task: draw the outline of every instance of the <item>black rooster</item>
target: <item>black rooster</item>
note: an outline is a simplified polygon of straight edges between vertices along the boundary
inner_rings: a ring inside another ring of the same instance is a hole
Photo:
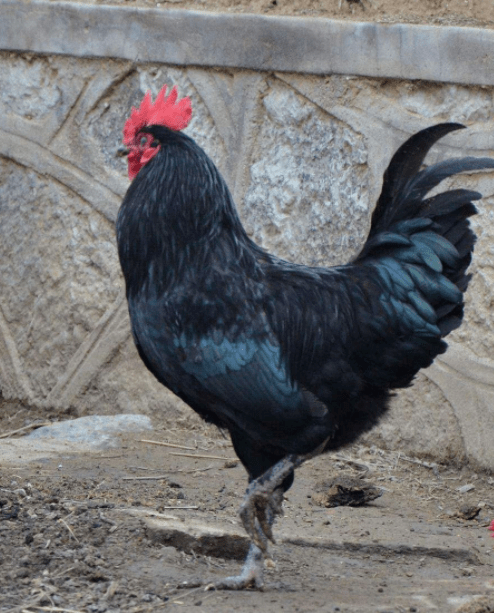
[[[369,236],[360,254],[351,263],[331,268],[317,268],[286,262],[264,251],[250,240],[242,225],[228,188],[214,164],[195,142],[180,131],[190,120],[191,109],[188,97],[178,102],[175,87],[167,98],[165,86],[153,105],[149,93],[125,124],[124,141],[129,148],[129,175],[133,179],[120,209],[117,225],[119,255],[125,279],[133,336],[141,358],[155,377],[208,421],[228,430],[236,453],[247,470],[250,482],[240,513],[252,543],[242,574],[219,581],[216,587],[237,589],[263,585],[263,560],[275,515],[280,513],[283,494],[293,483],[294,469],[309,457],[346,445],[371,428],[386,411],[391,390],[408,386],[418,371],[447,349],[443,337],[460,325],[463,314],[463,294],[470,278],[466,273],[475,240],[467,219],[477,211],[471,202],[482,195],[460,188],[425,199],[425,195],[442,180],[459,172],[494,168],[494,159],[466,158],[445,161],[420,170],[425,155],[437,140],[463,125],[450,123],[433,126],[411,137],[395,154],[384,176],[382,193],[373,214]]]

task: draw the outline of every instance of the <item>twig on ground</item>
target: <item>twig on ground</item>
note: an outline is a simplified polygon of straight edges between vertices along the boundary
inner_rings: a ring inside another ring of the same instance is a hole
[[[175,469],[169,471],[173,473],[194,474],[204,472],[213,469],[219,470],[217,465],[210,465],[210,466],[202,468],[197,468],[188,470],[180,469]]]
[[[437,464],[433,462],[427,462],[412,458],[403,455],[398,459],[404,460],[411,463],[419,465],[432,470],[435,476],[439,478],[440,477]]]
[[[57,579],[67,574],[71,571],[76,569],[77,567],[78,566],[73,566],[66,569],[65,568],[62,572],[52,576],[51,578],[52,580]]]
[[[20,413],[26,409],[21,409],[17,411],[16,412],[15,414],[7,418],[9,422],[14,420],[19,414]]]
[[[197,506],[162,506],[164,507],[159,507],[166,510],[170,510],[172,509],[176,510],[180,509],[185,510],[197,510],[200,508]]]
[[[3,438],[8,438],[15,434],[22,432],[24,432],[31,429],[36,429],[41,427],[48,426],[52,425],[53,422],[44,422],[40,423],[33,423],[15,430],[10,431],[2,434],[0,434],[0,439]]]
[[[25,609],[23,609],[23,613],[32,613],[27,609],[34,609],[44,611],[62,613],[84,613],[83,611],[70,609],[59,607],[53,607],[39,606],[34,604],[32,605],[27,605]]]
[[[185,597],[196,592],[203,591],[205,592],[205,586],[202,584],[195,586],[187,592],[181,593],[179,597],[175,599],[170,601],[171,603],[175,603]],[[184,584],[180,584],[174,589],[179,589],[177,590],[183,589],[189,587],[185,582]]]
[[[155,441],[143,439],[141,439],[140,442],[157,445],[187,450],[194,451],[198,448],[196,447],[191,447],[174,444],[166,442]]]
[[[122,480],[159,480],[168,479],[168,475],[162,475],[158,476],[153,476],[133,477],[122,477]]]
[[[63,518],[60,518],[58,521],[64,525],[68,530],[71,535],[75,540],[78,544],[79,542],[72,529],[66,521],[65,522]]]
[[[363,462],[352,459],[339,454],[331,454],[331,457],[337,460],[348,464],[354,468],[360,471],[365,471],[367,472],[371,470],[371,467],[367,464]]]
[[[211,459],[228,461],[235,460],[235,458],[224,457],[220,456],[203,455],[197,454],[189,454],[174,452],[170,452],[170,455],[200,459]]]

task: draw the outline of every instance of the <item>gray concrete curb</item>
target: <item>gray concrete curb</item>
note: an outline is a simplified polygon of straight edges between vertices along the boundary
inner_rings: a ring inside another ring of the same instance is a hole
[[[18,0],[0,0],[0,49],[48,54],[62,54],[79,57],[110,57],[142,62],[157,62],[169,64],[244,68],[267,71],[271,70],[312,74],[343,74],[378,77],[416,79],[477,85],[494,85],[494,30],[471,28],[344,22],[321,19],[235,14],[219,14],[179,10],[166,10],[36,1],[25,3]]]

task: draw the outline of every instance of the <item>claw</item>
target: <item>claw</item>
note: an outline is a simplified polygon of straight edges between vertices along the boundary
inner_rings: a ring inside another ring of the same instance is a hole
[[[238,576],[230,576],[211,584],[206,587],[206,590],[210,589],[227,590],[239,590],[251,587],[262,590],[264,583],[264,558],[263,551],[254,544],[251,544],[247,557],[241,572]]]

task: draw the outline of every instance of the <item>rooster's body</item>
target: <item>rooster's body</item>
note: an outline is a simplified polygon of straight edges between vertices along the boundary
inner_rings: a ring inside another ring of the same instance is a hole
[[[444,123],[414,135],[395,155],[385,175],[382,194],[373,215],[369,237],[358,257],[345,266],[318,268],[289,263],[265,252],[250,240],[242,226],[226,184],[211,160],[193,140],[164,122],[148,121],[135,134],[155,149],[132,182],[120,210],[117,227],[120,260],[125,278],[133,336],[141,358],[156,378],[211,423],[229,431],[235,451],[248,472],[251,484],[242,511],[244,523],[254,543],[244,575],[222,584],[226,587],[244,587],[250,583],[262,585],[261,552],[265,552],[274,515],[280,511],[282,492],[292,485],[294,469],[308,456],[348,444],[374,425],[387,409],[390,390],[408,386],[419,369],[429,366],[446,347],[443,337],[460,325],[474,239],[467,218],[476,212],[472,202],[480,193],[458,189],[425,200],[426,194],[443,179],[459,172],[494,167],[494,160],[466,158],[441,163],[419,170],[429,148],[441,137],[462,126]]]

